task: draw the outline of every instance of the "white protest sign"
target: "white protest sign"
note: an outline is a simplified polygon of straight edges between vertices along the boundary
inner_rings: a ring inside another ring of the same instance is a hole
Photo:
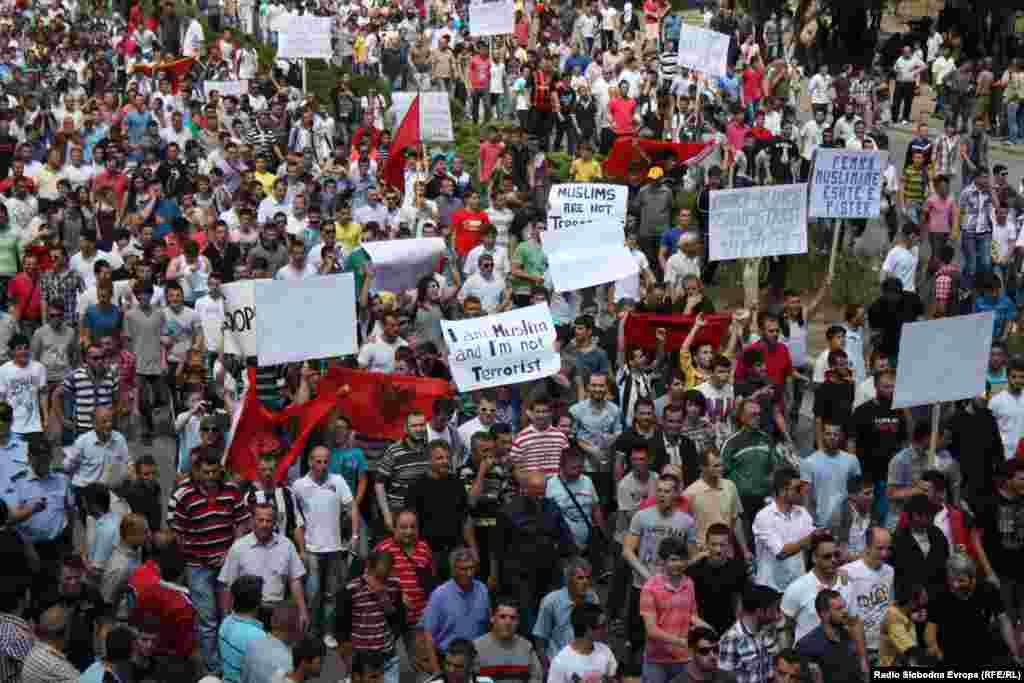
[[[556,230],[599,222],[608,222],[625,227],[627,210],[628,187],[619,185],[591,183],[571,183],[551,186],[548,202],[548,230]]]
[[[469,22],[470,36],[479,37],[509,34],[513,32],[515,20],[515,0],[470,0],[469,7]]]
[[[260,366],[274,365],[355,354],[358,350],[356,331],[356,300],[354,275],[350,273],[322,276],[295,281],[273,280],[257,280],[255,288],[256,309],[259,313],[256,328],[259,352],[258,359]]]
[[[556,337],[555,327],[547,304],[537,304],[496,315],[457,321],[442,320],[441,324],[449,350],[449,364],[452,375],[460,391],[469,391],[541,379],[558,373],[561,368],[561,356],[554,348]]]
[[[207,98],[212,91],[217,91],[221,97],[232,96],[238,97],[248,94],[248,80],[218,81],[208,80],[204,82],[204,93]]]
[[[421,137],[424,142],[454,142],[454,137],[449,96],[444,92],[393,92],[391,96],[392,102],[393,130],[397,131],[417,94],[420,94],[420,115]]]
[[[297,15],[291,17],[286,26],[279,34],[277,58],[282,59],[330,59],[334,53],[331,40],[332,19],[328,17],[321,17],[309,15]]]
[[[838,149],[818,149],[815,158],[813,176],[810,187],[810,216],[828,218],[870,218],[880,216],[881,194],[887,160],[887,152]]]
[[[683,23],[680,32],[678,65],[692,69],[714,77],[725,77],[730,37],[726,34]]]
[[[443,238],[419,238],[363,243],[362,247],[370,257],[374,267],[374,287],[379,290],[398,293],[416,288],[417,283],[421,277],[437,272],[441,257],[445,252],[445,243]]]
[[[984,393],[994,326],[994,312],[987,312],[905,324],[901,330],[893,408],[897,409],[972,398]]]
[[[223,345],[225,354],[240,356],[253,356],[258,354],[258,343],[256,329],[256,312],[253,280],[245,280],[240,282],[223,285],[221,289],[224,297]],[[208,333],[208,326],[204,324],[204,333]],[[220,343],[218,338],[218,348]]]
[[[640,267],[625,245],[624,227],[615,223],[607,222],[594,223],[542,232],[542,248],[548,259],[548,267],[556,292],[572,291],[619,280],[638,273]]]
[[[807,184],[797,184],[714,191],[710,192],[709,211],[709,257],[711,261],[807,253]]]

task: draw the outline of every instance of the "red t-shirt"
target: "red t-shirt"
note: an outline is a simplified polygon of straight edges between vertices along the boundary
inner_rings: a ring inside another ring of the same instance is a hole
[[[743,73],[743,79],[742,84],[744,96],[747,102],[756,101],[760,100],[763,94],[762,87],[764,72],[764,67],[759,68],[747,68]]]
[[[471,250],[482,242],[484,226],[490,223],[485,211],[478,211],[474,212],[465,208],[456,211],[452,216],[452,226],[455,235],[454,246],[456,251],[461,257],[465,258]]]
[[[196,612],[188,591],[184,587],[161,580],[159,569],[155,561],[150,560],[135,570],[128,582],[135,594],[135,603],[130,619],[131,623],[138,624],[151,620],[159,625],[156,630],[157,640],[155,647],[156,654],[177,657],[189,657],[196,649]]]
[[[492,173],[500,158],[501,154],[504,150],[504,145],[501,143],[492,143],[484,141],[480,143],[479,151],[480,173],[481,182],[485,183],[489,180]]]
[[[629,100],[620,97],[611,100],[609,104],[609,113],[613,123],[613,129],[616,134],[621,135],[630,135],[635,134],[636,130],[635,123],[633,118],[636,110],[636,100]]]
[[[12,306],[16,307],[20,314],[21,319],[36,321],[41,320],[42,302],[42,289],[38,279],[33,281],[23,272],[19,272],[8,284],[8,297],[12,302]]]
[[[793,372],[793,367],[788,349],[783,342],[777,343],[773,349],[769,350],[763,340],[758,340],[743,350],[758,349],[762,351],[769,380],[776,385],[785,385],[786,380]],[[744,366],[741,356],[737,363],[736,376],[737,383],[744,380],[749,369]]]
[[[490,82],[491,63],[489,58],[478,55],[470,60],[469,69],[469,74],[471,86],[475,90],[489,90]]]

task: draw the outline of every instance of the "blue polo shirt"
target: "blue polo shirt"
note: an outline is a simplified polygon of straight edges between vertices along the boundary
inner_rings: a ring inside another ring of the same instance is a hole
[[[6,444],[0,444],[0,498],[11,508],[16,505],[15,475],[29,470],[27,443],[12,432]]]
[[[16,506],[28,505],[42,498],[46,498],[46,507],[18,525],[18,529],[24,539],[31,543],[54,541],[62,534],[67,526],[68,515],[74,508],[69,479],[62,473],[51,472],[44,478],[40,478],[30,469],[15,476],[15,492]]]
[[[249,647],[252,642],[265,639],[266,635],[263,625],[256,619],[231,614],[223,620],[218,632],[218,647],[223,669],[223,680],[229,683],[240,683],[242,662]]]
[[[465,591],[456,584],[454,580],[449,580],[436,589],[431,595],[419,626],[431,634],[435,646],[443,652],[454,638],[464,638],[472,641],[486,634],[490,626],[490,603],[488,590],[484,584],[474,579],[470,590]]]

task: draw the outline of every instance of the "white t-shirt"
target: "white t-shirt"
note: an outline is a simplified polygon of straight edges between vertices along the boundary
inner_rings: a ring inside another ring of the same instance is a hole
[[[395,353],[398,347],[409,346],[405,339],[397,338],[391,345],[381,339],[365,344],[358,355],[358,363],[361,368],[376,372],[391,373],[394,369]]]
[[[321,484],[313,480],[312,475],[307,475],[296,481],[292,486],[292,491],[305,519],[305,539],[306,547],[310,552],[319,553],[337,552],[343,550],[341,522],[343,506],[351,505],[354,497],[344,478],[336,474],[327,474],[325,481]],[[344,536],[346,540],[351,536]]]
[[[638,302],[640,301],[640,274],[649,268],[649,263],[645,254],[638,249],[630,251],[640,270],[636,274],[630,275],[615,282],[615,295],[616,301],[621,301],[628,298]]]
[[[214,299],[208,294],[196,300],[195,309],[203,328],[208,351],[217,353],[220,343],[220,335],[208,334],[207,331],[219,331],[223,328],[225,298]]]
[[[881,626],[887,611],[894,598],[894,567],[884,563],[877,571],[870,568],[861,559],[839,568],[850,578],[850,587],[847,599],[849,600],[848,608],[851,615],[860,618],[864,623],[866,646],[867,650],[878,650],[879,646]]]
[[[42,431],[41,417],[38,392],[46,386],[46,369],[39,361],[30,361],[26,367],[18,367],[13,360],[0,365],[0,396],[13,407],[12,431],[19,434],[37,433]]]
[[[794,639],[796,643],[821,623],[814,604],[817,596],[822,590],[829,588],[838,591],[845,601],[850,604],[849,594],[851,587],[850,579],[841,569],[837,575],[834,585],[830,586],[821,583],[814,572],[810,571],[791,583],[784,592],[781,604],[781,610],[788,619],[794,619],[796,623]]]
[[[458,295],[458,300],[461,304],[468,296],[473,295],[480,299],[482,308],[488,313],[494,313],[500,304],[506,284],[504,278],[496,277],[486,281],[478,272],[468,277]]]
[[[615,677],[617,672],[617,660],[608,646],[603,643],[595,642],[593,651],[588,655],[584,655],[573,649],[571,644],[562,649],[551,662],[547,683],[601,683]]]
[[[106,261],[110,266],[112,270],[117,270],[123,266],[123,261],[117,255],[97,250],[91,259],[83,256],[81,252],[75,253],[71,258],[69,263],[70,267],[80,275],[86,288],[95,286],[96,282],[94,267],[97,260],[102,259]]]
[[[898,278],[902,283],[904,292],[915,292],[915,277],[919,260],[919,249],[915,246],[912,250],[900,245],[896,245],[889,252],[882,266],[883,276],[890,275]]]
[[[602,20],[602,29],[606,31],[613,31],[616,27],[615,22],[619,13],[614,7],[608,6],[601,10]]]

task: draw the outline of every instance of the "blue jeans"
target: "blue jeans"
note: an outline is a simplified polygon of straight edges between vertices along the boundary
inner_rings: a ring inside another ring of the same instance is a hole
[[[217,569],[208,567],[186,567],[186,577],[191,597],[198,618],[197,631],[201,656],[207,671],[220,675],[221,663],[218,650],[217,637],[219,622],[219,608],[217,598]]]
[[[642,679],[642,683],[668,683],[673,679],[684,671],[686,667],[686,663],[660,663],[652,662],[645,656],[643,662]]]
[[[976,277],[983,273],[991,271],[992,267],[991,254],[991,247],[992,237],[991,233],[980,234],[963,232],[961,237],[962,247],[962,286],[968,289],[974,289]]]
[[[1008,140],[1012,143],[1017,143],[1024,142],[1024,138],[1022,138],[1022,128],[1020,119],[1022,114],[1024,114],[1024,110],[1019,103],[1013,102],[1007,102],[1006,106],[1007,110]]]
[[[306,552],[308,571],[305,582],[306,600],[310,616],[311,627],[320,634],[333,634],[337,603],[337,595],[347,579],[348,568],[347,553],[339,552],[324,553]]]

